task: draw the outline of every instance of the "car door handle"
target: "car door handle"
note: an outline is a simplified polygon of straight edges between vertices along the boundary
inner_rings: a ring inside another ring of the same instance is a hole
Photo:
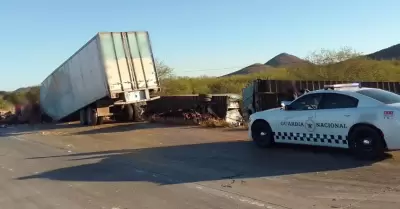
[[[343,116],[348,117],[351,116],[349,115],[351,114],[347,114]]]

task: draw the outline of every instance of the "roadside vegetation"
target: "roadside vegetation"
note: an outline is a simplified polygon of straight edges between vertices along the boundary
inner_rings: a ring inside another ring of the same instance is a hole
[[[241,93],[241,90],[250,82],[255,79],[299,80],[329,80],[352,81],[400,81],[400,60],[390,60],[380,61],[369,59],[349,47],[345,47],[338,50],[331,50],[323,49],[312,52],[303,60],[309,61],[309,64],[297,66],[273,67],[264,72],[242,75],[237,75],[222,77],[209,77],[205,76],[199,77],[187,77],[177,76],[175,70],[162,62],[156,61],[157,70],[162,88],[161,95],[197,94],[202,93]],[[39,101],[39,86],[33,86],[19,89],[12,92],[0,92],[0,109],[8,109],[17,104],[25,104]]]
[[[12,104],[11,104],[7,101],[1,98],[0,101],[0,111],[7,111],[11,109],[12,108]]]
[[[39,97],[40,87],[38,86],[31,86],[33,87],[28,87],[22,88],[12,92],[6,92],[4,91],[0,92],[0,110],[6,111],[11,110],[12,110],[15,105],[23,105],[25,104],[39,102]]]
[[[351,81],[400,81],[400,60],[387,60],[383,61],[373,60],[363,56],[351,48],[346,47],[339,50],[331,50],[323,49],[312,52],[305,58],[310,64],[298,66],[292,66],[281,68],[273,68],[261,73],[257,73],[244,75],[235,75],[227,77],[183,77],[175,76],[172,69],[164,65],[162,69],[169,69],[170,74],[163,74],[162,85],[162,95],[187,94],[210,93],[241,93],[241,90],[251,81],[257,79],[296,80],[328,80]]]

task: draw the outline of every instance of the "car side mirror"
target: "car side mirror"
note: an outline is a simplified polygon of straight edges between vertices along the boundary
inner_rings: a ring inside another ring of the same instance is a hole
[[[290,108],[290,103],[292,102],[288,101],[282,101],[281,104],[282,109],[287,110],[291,109]]]
[[[291,106],[289,105],[286,106],[282,108],[287,111],[288,110],[292,110]]]

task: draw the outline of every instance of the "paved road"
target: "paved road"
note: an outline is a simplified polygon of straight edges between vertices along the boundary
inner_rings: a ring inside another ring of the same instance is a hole
[[[6,129],[0,138],[0,208],[32,209],[63,208],[85,209],[100,208],[112,209],[151,208],[267,208],[273,209],[294,208],[397,208],[400,204],[400,165],[393,160],[371,163],[355,161],[345,154],[330,151],[287,147],[280,147],[268,151],[256,149],[251,142],[247,142],[245,132],[228,130],[206,130],[197,128],[156,126],[145,124],[136,125],[104,126],[95,128],[55,127],[33,131],[28,128]]]

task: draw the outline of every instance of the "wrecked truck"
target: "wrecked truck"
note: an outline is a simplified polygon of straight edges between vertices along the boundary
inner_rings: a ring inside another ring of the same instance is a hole
[[[147,102],[158,98],[156,94],[160,89],[153,56],[150,40],[148,32],[99,32],[89,41],[49,75],[41,84],[40,89],[40,100],[41,110],[55,121],[58,121],[70,115],[79,111],[81,125],[97,125],[102,123],[105,117],[112,117],[117,120],[126,121],[139,121],[143,120],[142,115],[143,109]]]
[[[242,114],[245,121],[249,119],[250,115],[257,112],[269,109],[280,107],[282,101],[291,101],[295,99],[303,94],[308,92],[308,86],[304,85],[298,85],[302,83],[297,81],[281,80],[268,80],[256,79],[249,83],[246,87],[242,89]]]

